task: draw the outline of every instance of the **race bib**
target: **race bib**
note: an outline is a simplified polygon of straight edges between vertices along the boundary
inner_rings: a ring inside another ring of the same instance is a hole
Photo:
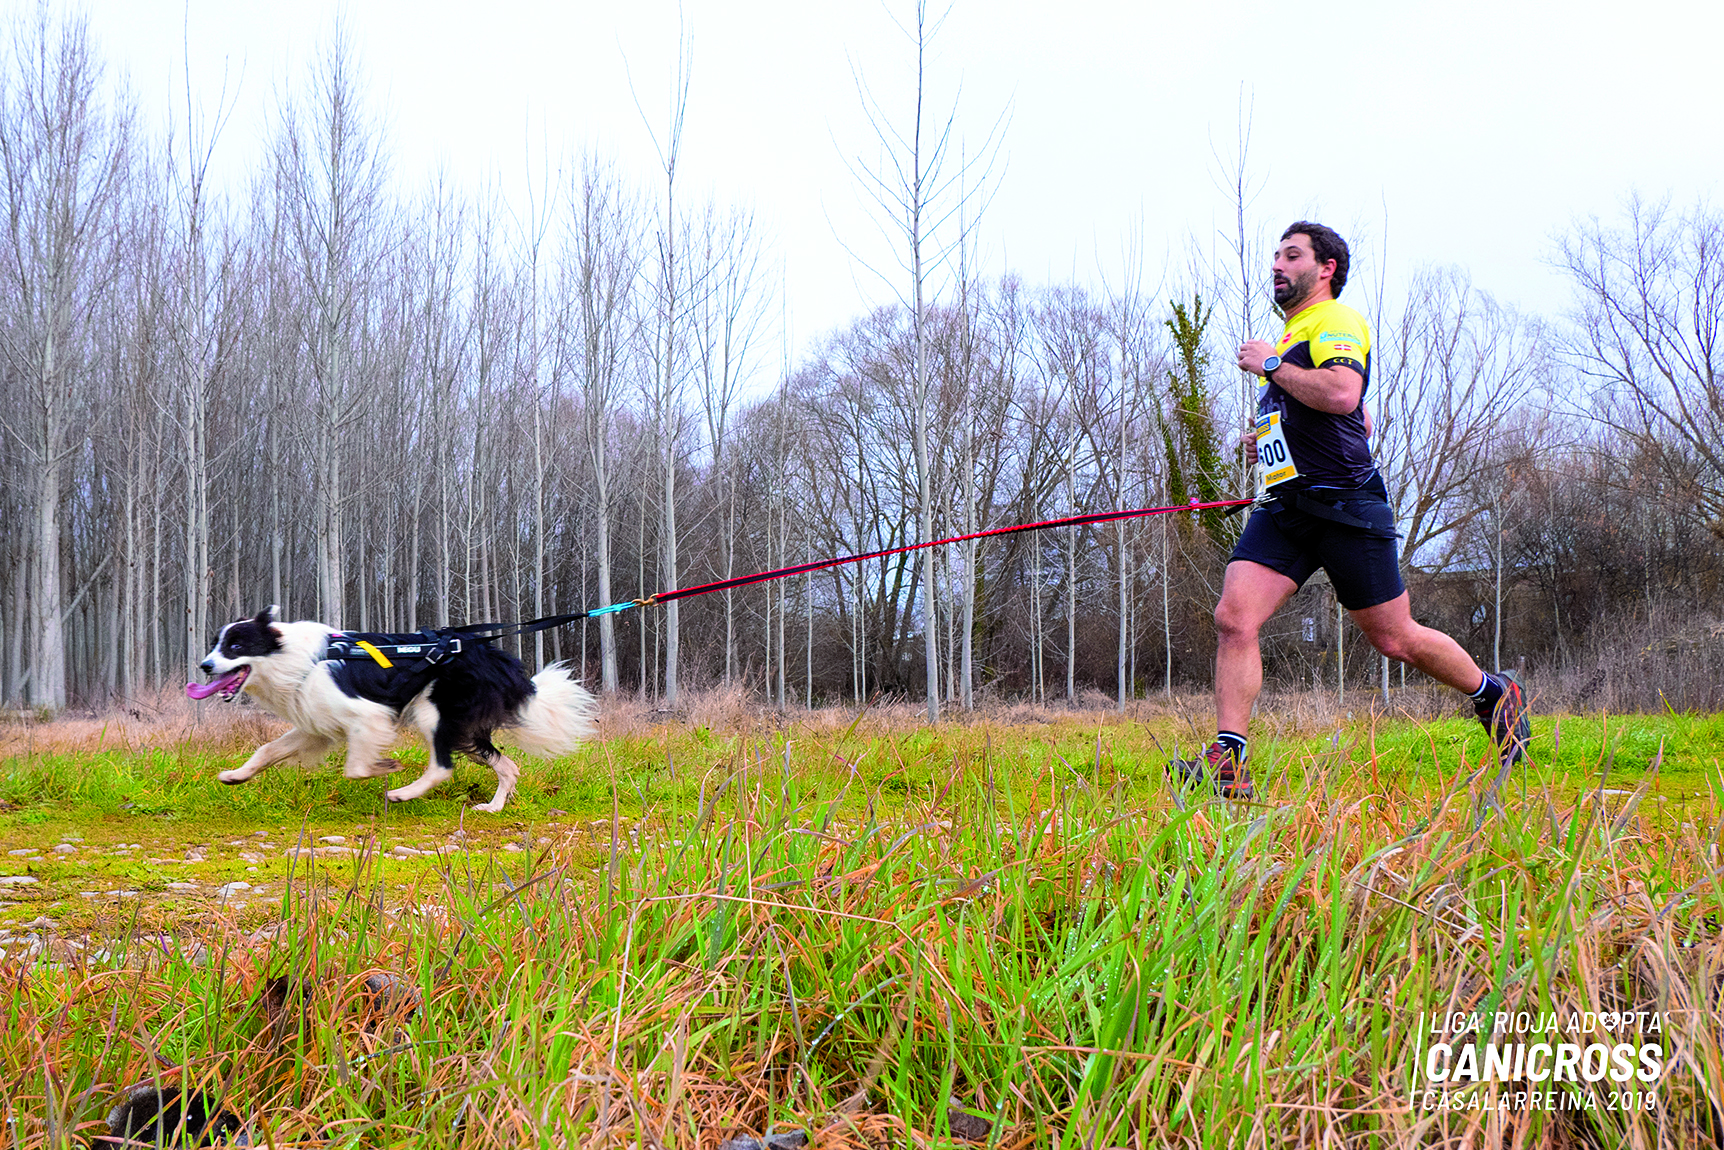
[[[1263,471],[1263,480],[1266,487],[1272,487],[1298,477],[1299,473],[1287,444],[1281,421],[1281,412],[1273,411],[1258,416],[1255,429],[1259,461]]]

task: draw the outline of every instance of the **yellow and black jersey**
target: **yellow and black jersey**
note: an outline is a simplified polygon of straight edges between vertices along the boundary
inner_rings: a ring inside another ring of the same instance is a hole
[[[1290,319],[1274,350],[1285,363],[1305,368],[1344,365],[1360,373],[1363,379],[1359,405],[1351,412],[1340,416],[1307,407],[1271,381],[1266,381],[1259,394],[1259,417],[1277,412],[1302,485],[1357,488],[1368,482],[1375,470],[1364,422],[1365,391],[1369,388],[1371,339],[1368,325],[1360,312],[1330,299],[1301,310]]]

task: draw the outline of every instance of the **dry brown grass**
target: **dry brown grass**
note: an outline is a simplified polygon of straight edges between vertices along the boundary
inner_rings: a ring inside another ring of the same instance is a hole
[[[1485,818],[1464,743],[1403,722],[1392,752],[1363,692],[1351,726],[1327,691],[1268,696],[1258,724],[1278,760],[1253,807],[1193,803],[1144,780],[1144,762],[1208,739],[1209,699],[1200,693],[1133,702],[1122,716],[1104,695],[1046,709],[995,699],[931,732],[915,703],[779,713],[735,690],[689,693],[675,715],[628,698],[607,703],[592,767],[646,806],[616,825],[573,821],[531,856],[452,849],[405,880],[383,856],[393,824],[371,823],[358,866],[294,871],[279,922],[213,911],[173,920],[152,909],[48,936],[33,958],[0,958],[0,1058],[16,1075],[0,1102],[13,1145],[46,1147],[93,1127],[127,1084],[173,1078],[212,1092],[277,1144],[715,1147],[724,1136],[794,1125],[824,1147],[948,1144],[948,1098],[992,1117],[996,1145],[1205,1146],[1663,1147],[1713,1144],[1723,1126],[1724,1018],[1724,807],[1717,791],[1667,805],[1562,779],[1596,774],[1604,752],[1542,742],[1529,796]],[[1655,1010],[1668,1021],[1660,1106],[1647,1114],[1426,1113],[1407,1105],[1411,1053],[1430,1010]],[[209,755],[240,754],[278,728],[255,709],[160,698],[151,709],[0,729],[11,771],[66,781],[94,749],[184,748],[195,767],[160,784],[172,804],[208,790]],[[380,1011],[363,981],[379,971],[405,980],[421,998],[413,1013]],[[1452,693],[1397,693],[1408,712],[1457,710]],[[1434,782],[1406,745],[1426,743],[1453,783]],[[698,779],[663,768],[697,761]]]
[[[843,784],[830,768],[849,720],[840,712],[786,728],[791,759],[776,752],[782,717],[723,698],[690,698],[685,722],[730,721],[723,797],[656,807],[630,829],[579,824],[531,858],[451,853],[411,891],[381,880],[386,860],[297,876],[282,923],[261,932],[219,915],[152,937],[116,922],[125,951],[105,957],[65,945],[0,965],[0,1056],[28,1070],[3,1100],[16,1144],[46,1147],[73,1124],[97,1122],[124,1085],[173,1075],[209,1090],[278,1144],[672,1146],[711,1150],[734,1133],[797,1126],[825,1147],[947,1144],[947,1097],[995,1118],[996,1145],[1203,1146],[1663,1147],[1709,1145],[1719,1127],[1724,939],[1718,801],[1666,809],[1616,795],[1536,793],[1476,827],[1475,792],[1388,794],[1379,775],[1400,769],[1354,741],[1320,746],[1266,781],[1260,806],[1180,805],[1159,789],[1136,793],[1111,757],[1070,772],[1049,758],[1050,737],[1190,718],[1165,710],[1075,712],[1054,729],[1003,706],[944,759],[929,761],[918,708],[877,708],[861,720],[888,760],[834,817],[823,806]],[[1656,1010],[1667,1022],[1660,1108],[1639,1113],[1429,1113],[1407,1106],[1411,1053],[1430,1010]],[[363,979],[382,970],[407,980],[423,1000],[414,1014],[381,1017]],[[616,747],[654,743],[668,720],[636,710],[613,717]],[[659,769],[646,754],[614,765],[622,785]],[[277,978],[305,988],[303,998],[267,993]]]
[[[71,1120],[94,1123],[122,1084],[159,1078],[216,1092],[277,1144],[527,1145],[713,1147],[738,1132],[797,1126],[822,1147],[936,1146],[941,1089],[999,1118],[997,1146],[1049,1145],[1055,1137],[1122,1146],[1376,1145],[1466,1147],[1699,1146],[1714,1123],[1701,1102],[1720,1065],[1718,993],[1724,982],[1724,940],[1671,900],[1670,882],[1706,877],[1700,839],[1633,821],[1558,896],[1518,910],[1480,892],[1470,858],[1551,839],[1466,835],[1453,815],[1422,832],[1394,808],[1324,798],[1347,788],[1337,779],[1287,801],[1274,841],[1179,899],[1181,849],[1160,859],[1150,887],[1175,897],[1105,929],[1107,866],[1156,858],[1151,825],[1102,843],[1078,809],[1026,811],[1026,832],[998,843],[996,859],[1026,882],[938,891],[939,880],[975,865],[975,827],[939,830],[900,864],[858,856],[846,831],[796,865],[771,867],[728,889],[717,864],[725,835],[763,853],[783,831],[763,809],[739,809],[701,835],[702,867],[680,870],[673,849],[655,847],[630,864],[636,884],[607,892],[563,877],[581,867],[581,853],[561,845],[536,861],[544,880],[516,894],[451,886],[394,910],[369,904],[361,880],[344,889],[312,877],[283,928],[251,933],[217,922],[198,935],[199,951],[141,946],[113,968],[84,959],[9,973],[4,1047],[54,1071],[22,1080],[8,1098],[22,1146],[51,1145],[39,1108],[58,1090]],[[1503,1011],[1658,1010],[1668,1021],[1663,1109],[1644,1115],[1427,1114],[1406,1108],[1406,1055],[1423,1011],[1489,1009]],[[1105,971],[1169,964],[1184,973],[1138,1001],[1142,1032],[1109,1029],[1122,989]],[[363,981],[374,971],[403,972],[424,994],[418,1010],[383,1017]],[[1189,821],[1191,859],[1233,852],[1242,831],[1214,810]],[[1206,940],[1200,923],[1218,912],[1218,923],[1251,922],[1252,935]],[[1086,1051],[1116,1049],[1117,1069],[1090,1087]],[[1214,968],[1244,961],[1253,990],[1241,999]],[[1095,948],[1092,981],[1060,960],[1074,943]],[[1058,1008],[1066,992],[1102,1013],[1094,1028]],[[967,1052],[950,1087],[941,1085],[950,1040]],[[1693,862],[1659,874],[1654,855],[1673,846]],[[993,964],[1008,993],[986,994],[976,967]],[[736,910],[715,952],[705,942],[724,908]],[[1537,884],[1516,868],[1516,894],[1538,899]],[[1375,1023],[1344,1023],[1347,1012],[1376,1006]],[[628,1001],[611,1005],[610,990],[627,971]],[[1199,1124],[1184,1105],[1194,1086],[1203,1102]],[[868,932],[861,948],[841,942],[847,926]],[[1542,952],[1546,969],[1516,970]],[[285,977],[300,994],[269,993]]]

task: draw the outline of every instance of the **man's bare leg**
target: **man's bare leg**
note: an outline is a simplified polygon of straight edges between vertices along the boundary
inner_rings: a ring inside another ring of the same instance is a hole
[[[1447,634],[1418,624],[1411,618],[1408,593],[1383,604],[1351,613],[1353,619],[1380,653],[1404,662],[1474,698],[1475,712],[1495,743],[1501,768],[1487,792],[1486,803],[1495,804],[1494,794],[1511,768],[1524,755],[1530,735],[1526,704],[1519,684],[1502,675],[1488,677],[1473,659]]]
[[[1293,580],[1261,564],[1246,560],[1234,560],[1227,565],[1221,599],[1214,613],[1218,636],[1215,677],[1215,694],[1218,729],[1245,735],[1252,707],[1262,687],[1262,665],[1259,637],[1261,627],[1298,589]]]
[[[1351,618],[1381,654],[1408,664],[1429,676],[1470,695],[1479,689],[1485,673],[1456,641],[1445,633],[1418,624],[1410,615],[1409,595],[1404,591],[1400,596],[1383,604],[1350,612]]]

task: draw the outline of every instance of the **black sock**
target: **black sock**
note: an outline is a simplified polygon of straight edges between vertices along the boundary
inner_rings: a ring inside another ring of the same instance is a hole
[[[1246,760],[1248,749],[1248,739],[1243,735],[1228,731],[1219,731],[1216,740],[1231,751],[1237,763],[1243,764]]]
[[[1485,673],[1483,681],[1479,688],[1468,696],[1475,702],[1476,707],[1482,711],[1492,710],[1503,697],[1505,692],[1504,686],[1490,674]]]

